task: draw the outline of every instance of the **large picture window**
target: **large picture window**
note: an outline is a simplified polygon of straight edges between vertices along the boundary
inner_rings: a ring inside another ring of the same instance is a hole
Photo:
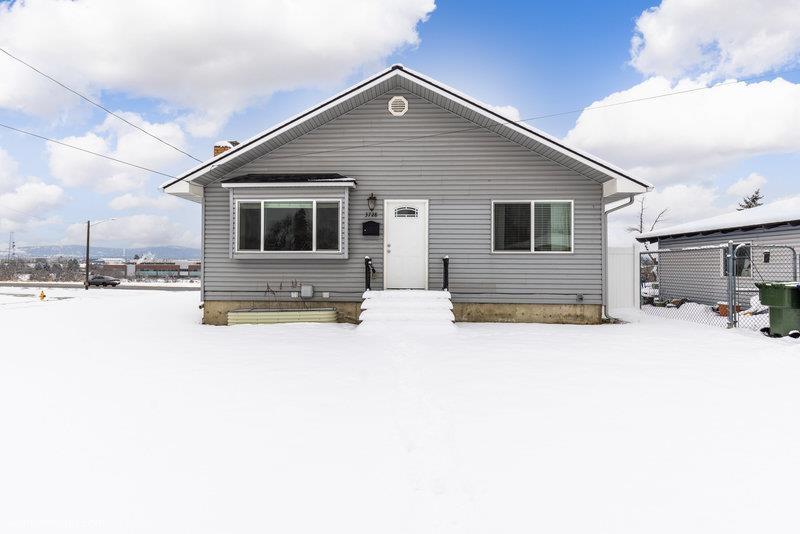
[[[341,203],[337,200],[266,200],[262,201],[242,201],[238,203],[238,230],[237,250],[247,252],[339,252],[341,248]]]
[[[573,251],[573,202],[569,200],[556,200],[552,201],[493,201],[492,206],[492,251],[502,253],[529,253],[533,252],[552,253],[568,253]]]

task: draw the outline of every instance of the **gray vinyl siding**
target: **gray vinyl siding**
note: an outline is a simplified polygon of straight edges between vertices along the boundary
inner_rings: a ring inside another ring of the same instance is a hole
[[[382,207],[385,199],[429,199],[429,288],[441,288],[443,255],[450,256],[450,289],[456,302],[576,303],[578,293],[584,295],[584,303],[601,304],[602,292],[602,189],[601,184],[494,133],[403,89],[394,89],[227,174],[233,176],[254,173],[338,173],[357,180],[357,188],[349,190],[348,259],[242,259],[230,257],[230,200],[228,191],[215,182],[204,187],[204,298],[210,300],[282,299],[288,297],[294,283],[314,284],[316,301],[325,290],[333,301],[358,301],[364,289],[364,256],[370,255],[377,271],[372,289],[382,289],[383,236],[369,237],[361,236],[370,192],[378,198],[376,219],[384,230]],[[491,200],[574,200],[574,253],[509,255],[491,253]],[[389,97],[400,93],[409,100],[409,112],[399,119],[390,115],[386,108]],[[312,192],[305,188],[281,189],[280,194],[295,198],[342,194],[338,189]],[[256,194],[274,198],[275,189],[260,189]],[[429,136],[419,140],[391,142],[398,138]],[[463,130],[446,136],[436,134],[458,130]],[[333,150],[360,145],[357,149]]]
[[[800,252],[800,227],[786,225],[768,229],[758,229],[672,238],[664,238],[659,241],[659,249],[672,251],[660,254],[659,265],[660,294],[664,299],[685,298],[708,305],[727,300],[727,280],[723,275],[724,246],[730,239],[735,243],[753,243],[753,277],[739,277],[737,285],[739,292],[738,301],[746,305],[750,296],[755,295],[757,291],[753,282],[762,279],[766,280],[783,281],[791,279],[798,261],[793,251],[786,249],[770,249],[770,263],[764,263],[763,252],[769,250],[758,245],[787,245]],[[717,247],[721,248],[699,248],[698,247]]]

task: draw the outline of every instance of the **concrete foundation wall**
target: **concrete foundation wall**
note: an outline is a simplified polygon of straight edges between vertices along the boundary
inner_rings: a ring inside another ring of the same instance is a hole
[[[499,303],[471,303],[455,302],[453,312],[457,322],[505,322],[571,324],[598,324],[602,322],[602,306],[595,304],[521,304]],[[307,302],[289,301],[274,302],[254,301],[205,301],[203,311],[203,324],[226,325],[228,311],[246,308],[271,308],[294,309],[336,307],[339,322],[357,323],[360,310],[361,302],[323,302],[311,301]]]
[[[262,300],[234,301],[205,301],[203,308],[203,323],[213,325],[227,325],[227,313],[233,310],[250,308],[269,309],[293,309],[336,308],[338,322],[357,323],[360,312],[360,302],[333,302],[311,301],[306,302],[296,301],[276,301],[266,302]]]
[[[497,322],[530,323],[577,324],[598,324],[602,322],[602,306],[597,304],[522,304],[500,303],[463,303],[455,302],[453,311],[457,322]]]

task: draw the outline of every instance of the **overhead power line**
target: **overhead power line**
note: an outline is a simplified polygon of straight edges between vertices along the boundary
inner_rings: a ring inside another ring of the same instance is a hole
[[[714,85],[664,93],[606,104],[585,107],[572,110],[529,117],[516,120],[509,120],[501,122],[488,128],[511,124],[519,125],[525,122],[607,108],[706,90],[764,78],[769,75],[762,75],[754,77],[728,81]],[[418,140],[472,131],[484,128],[484,126],[476,125],[470,127],[402,138],[397,138],[373,143],[363,144],[275,157],[270,159],[287,159],[381,146],[398,142]],[[175,176],[122,160],[110,156],[85,149],[4,124],[0,123],[0,127],[28,135],[66,147],[129,166],[171,178],[177,178]],[[101,106],[87,99],[87,100],[124,121],[152,136],[151,134]],[[800,69],[781,72],[777,74],[800,73]],[[0,50],[15,59],[19,60],[1,48]],[[202,161],[188,154],[187,155],[198,161]],[[64,85],[54,79],[59,85]],[[86,98],[76,92],[81,98]],[[36,70],[45,76],[50,77]]]
[[[429,134],[393,139],[372,143],[315,151],[274,157],[270,160],[287,159],[352,150],[381,146],[400,142],[418,140],[467,132],[486,128],[490,129],[500,126],[511,124],[525,126],[521,123],[596,110],[662,98],[718,88],[720,87],[758,80],[772,75],[770,74],[728,81],[712,85],[662,93],[654,95],[605,104],[588,106],[567,111],[534,116],[513,120],[502,121],[492,126],[483,126],[477,125],[459,129],[437,132]],[[777,74],[787,74],[800,72],[800,68],[781,72]]]
[[[53,143],[76,150],[129,166],[171,178],[175,178],[175,176],[122,160],[103,154],[89,150],[56,140],[31,132],[8,125],[0,123],[0,127],[41,139]]]
[[[84,100],[123,122],[129,125],[154,139],[179,152],[199,162],[203,161],[198,158],[152,133],[135,124],[76,90],[63,83],[32,65],[19,58],[2,48],[0,48],[0,52],[6,55],[12,59],[27,67]]]

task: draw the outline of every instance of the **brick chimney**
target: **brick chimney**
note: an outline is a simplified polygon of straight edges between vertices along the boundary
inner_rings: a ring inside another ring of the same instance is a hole
[[[227,141],[219,141],[214,144],[213,153],[215,157],[232,148],[240,144],[238,141],[231,140]]]

